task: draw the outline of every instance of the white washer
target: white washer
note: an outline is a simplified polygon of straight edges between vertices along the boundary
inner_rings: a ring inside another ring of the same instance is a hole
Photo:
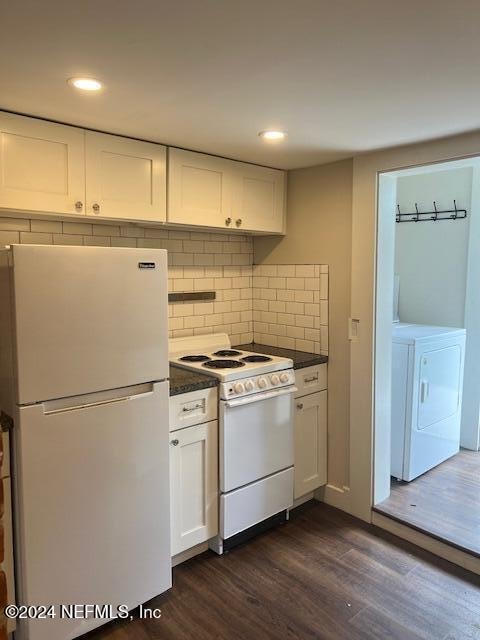
[[[399,479],[410,481],[457,453],[459,449],[465,342],[465,329],[402,323],[393,323],[392,328],[392,409],[391,432],[391,475]]]

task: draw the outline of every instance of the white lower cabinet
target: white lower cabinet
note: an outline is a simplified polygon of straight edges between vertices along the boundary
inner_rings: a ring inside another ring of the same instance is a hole
[[[175,555],[210,539],[218,533],[218,420],[214,420],[201,424],[170,432],[170,480],[171,502],[171,555]]]
[[[295,399],[295,475],[294,494],[295,500],[327,483],[327,390],[318,392],[303,396]]]

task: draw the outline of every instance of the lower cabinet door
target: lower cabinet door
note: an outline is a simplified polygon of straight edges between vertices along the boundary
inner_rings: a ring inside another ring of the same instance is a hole
[[[218,534],[218,422],[217,420],[175,431],[170,433],[170,480],[171,502],[171,550],[172,556],[201,543]]]
[[[294,497],[298,498],[319,487],[326,484],[327,480],[327,392],[326,390],[295,399],[295,474]]]

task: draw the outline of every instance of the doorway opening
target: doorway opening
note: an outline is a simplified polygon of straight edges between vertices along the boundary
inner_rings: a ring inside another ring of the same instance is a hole
[[[383,173],[379,175],[376,295],[376,342],[389,347],[375,352],[375,397],[376,407],[374,493],[374,510],[453,546],[480,557],[480,300],[478,293],[480,282],[480,158],[471,158]]]

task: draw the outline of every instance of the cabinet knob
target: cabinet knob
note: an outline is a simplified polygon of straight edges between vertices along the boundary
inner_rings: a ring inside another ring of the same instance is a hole
[[[177,439],[173,439],[170,443],[171,445],[176,446],[179,444],[179,440]]]
[[[83,206],[83,202],[81,201],[76,201],[74,207],[75,205],[75,209],[78,211],[82,210]]]
[[[94,203],[92,206],[92,208],[95,214],[98,214],[100,211],[100,205],[98,203]]]
[[[230,225],[232,221],[231,217],[227,217],[225,220],[225,224],[228,226]]]
[[[302,408],[303,410],[304,405],[303,403],[297,403],[297,409],[301,410]]]
[[[240,218],[236,220],[236,226],[239,227],[240,227],[242,223],[242,218],[241,220]]]

